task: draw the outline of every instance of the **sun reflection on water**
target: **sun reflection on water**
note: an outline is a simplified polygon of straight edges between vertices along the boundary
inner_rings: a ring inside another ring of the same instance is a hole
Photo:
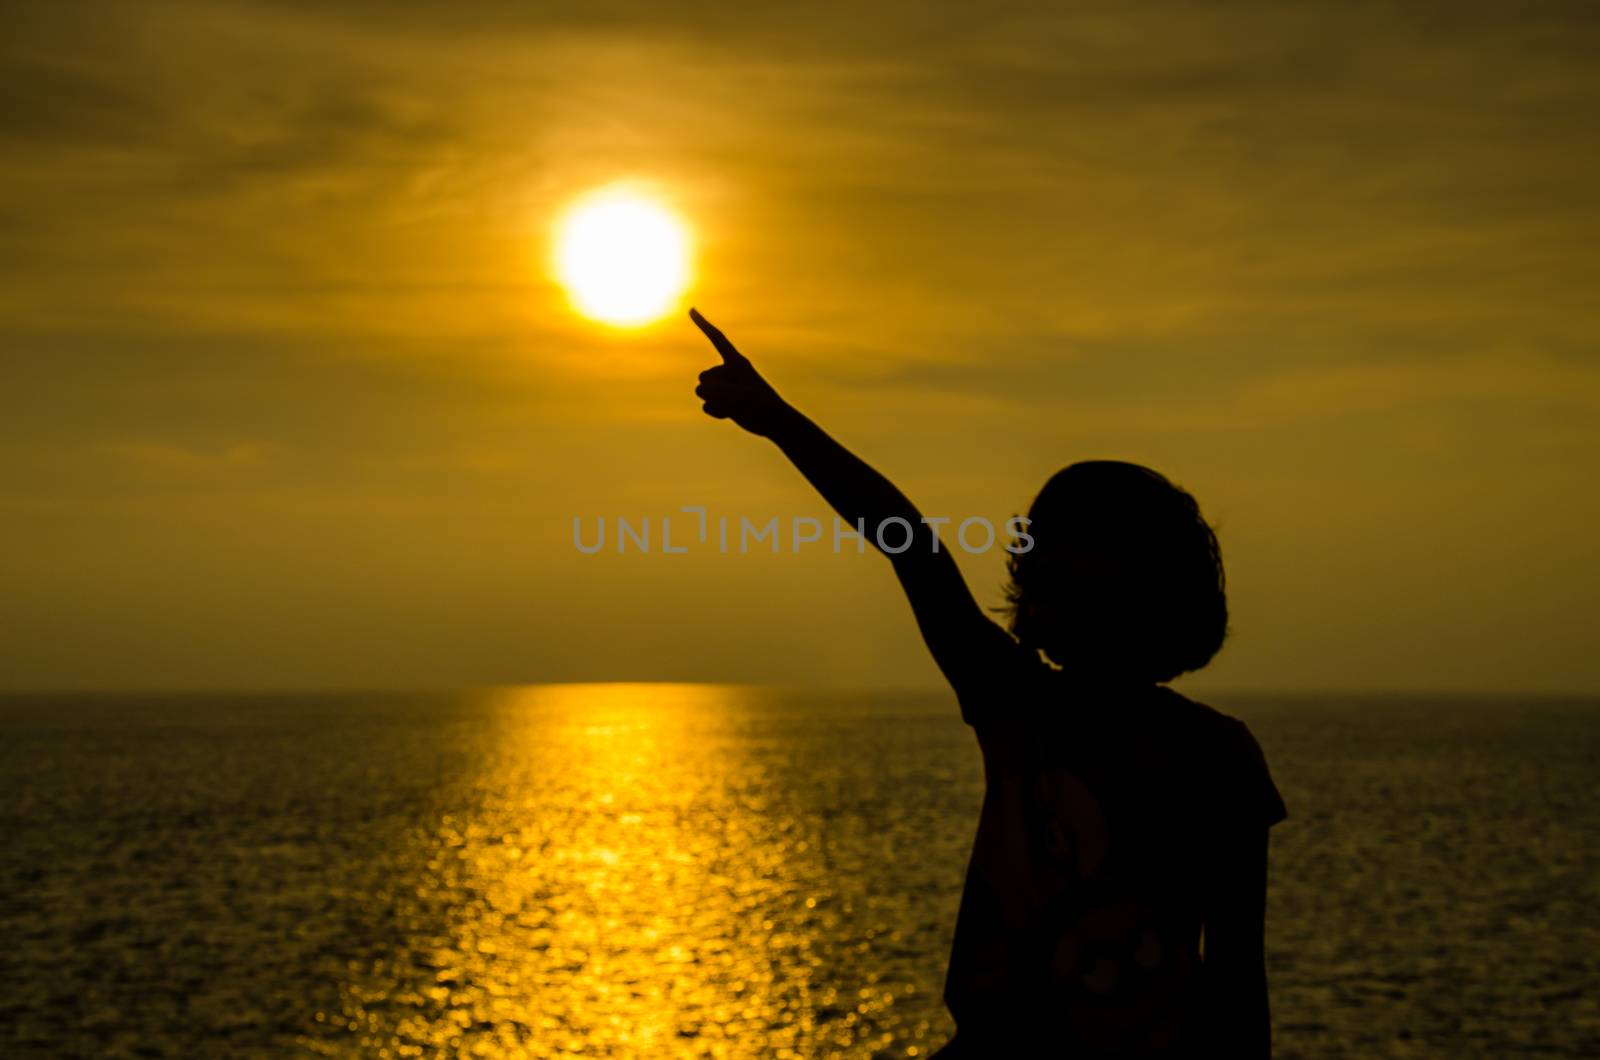
[[[486,714],[492,737],[484,762],[432,834],[417,836],[407,856],[416,870],[376,900],[395,903],[396,931],[410,941],[365,967],[352,967],[338,1020],[356,1034],[363,1055],[418,1056],[440,1052],[491,1057],[575,1055],[777,1057],[869,1054],[892,1047],[894,1056],[918,1056],[917,1038],[937,1032],[926,1017],[897,1028],[890,1012],[898,997],[933,1003],[941,969],[935,963],[896,983],[892,964],[866,969],[874,942],[911,952],[886,909],[904,905],[904,896],[863,896],[837,884],[844,866],[828,851],[870,844],[850,820],[827,805],[827,775],[743,721],[747,692],[700,685],[592,685],[523,688],[499,695]],[[835,938],[860,949],[845,959],[861,969],[861,985],[840,991]],[[794,801],[795,783],[774,770],[820,777],[822,794]]]

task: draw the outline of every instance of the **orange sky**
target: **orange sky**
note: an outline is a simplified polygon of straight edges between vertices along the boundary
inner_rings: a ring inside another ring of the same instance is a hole
[[[1600,684],[1600,569],[1593,558],[1600,398],[1596,285],[1600,21],[1587,4],[1227,5],[574,5],[560,14],[512,4],[102,4],[12,3],[0,52],[0,345],[0,687],[432,686],[572,679],[681,679],[929,686],[936,682],[886,563],[872,556],[581,556],[571,545],[571,518],[660,516],[692,503],[736,518],[827,514],[772,448],[702,417],[689,392],[709,353],[686,321],[620,334],[577,320],[546,274],[550,224],[582,191],[620,178],[653,181],[697,230],[698,304],[801,406],[889,473],[929,512],[1005,519],[1062,463],[1103,455],[1146,461],[1194,490],[1219,525],[1233,593],[1234,640],[1195,687],[1595,690]],[[999,553],[964,562],[982,597],[998,602]]]

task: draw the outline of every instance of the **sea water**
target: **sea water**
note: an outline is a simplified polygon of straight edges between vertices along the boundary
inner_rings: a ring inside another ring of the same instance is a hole
[[[711,685],[584,685],[436,694],[11,696],[0,699],[0,930],[0,1055],[31,1056],[525,1056],[926,1057],[952,1030],[939,995],[983,778],[975,743],[947,694],[794,692]],[[1267,955],[1277,1056],[1314,1058],[1600,1056],[1600,702],[1509,697],[1217,697],[1210,702],[1252,725],[1291,813],[1273,833]]]

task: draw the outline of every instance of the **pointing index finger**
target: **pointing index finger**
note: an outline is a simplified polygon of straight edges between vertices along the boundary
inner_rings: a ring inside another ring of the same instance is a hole
[[[712,325],[696,308],[690,308],[689,313],[691,319],[709,339],[722,357],[724,363],[731,364],[745,362],[744,357],[716,326]]]

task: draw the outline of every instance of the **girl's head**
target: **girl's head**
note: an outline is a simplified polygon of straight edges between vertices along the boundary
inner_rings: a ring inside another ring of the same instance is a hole
[[[1066,467],[1047,482],[1029,509],[1030,551],[1010,555],[1007,594],[1011,630],[1024,645],[1044,652],[1054,663],[1083,675],[1118,681],[1163,682],[1206,665],[1222,645],[1228,627],[1224,575],[1218,542],[1193,497],[1150,468],[1119,461],[1086,461]]]

